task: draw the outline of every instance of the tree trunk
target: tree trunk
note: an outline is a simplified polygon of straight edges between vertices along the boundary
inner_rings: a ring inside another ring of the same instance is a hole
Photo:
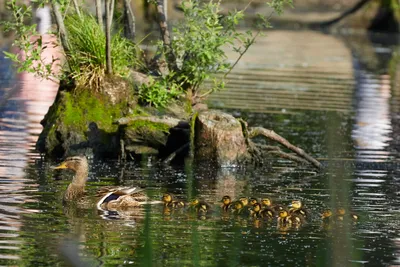
[[[106,22],[106,72],[108,75],[112,74],[112,70],[111,51],[111,25],[110,21],[112,20],[112,14],[110,14],[111,8],[111,1],[114,1],[112,0],[106,0],[105,18]]]
[[[135,37],[135,29],[136,31],[135,24],[135,18],[131,5],[131,0],[124,0],[124,27],[125,37],[133,41]]]
[[[233,166],[249,160],[251,156],[248,151],[246,140],[243,134],[241,123],[229,114],[214,110],[200,112],[195,121],[194,140],[194,146],[195,158],[201,161],[213,161],[220,166]]]
[[[101,26],[102,30],[104,26],[103,21],[103,17],[102,4],[102,0],[96,0],[95,4],[96,6],[96,13],[98,24]]]
[[[56,1],[52,1],[51,3],[54,14],[56,21],[57,26],[59,30],[61,42],[64,50],[67,53],[69,50],[68,38],[67,31],[66,31],[63,19],[63,17],[60,10],[60,6]]]

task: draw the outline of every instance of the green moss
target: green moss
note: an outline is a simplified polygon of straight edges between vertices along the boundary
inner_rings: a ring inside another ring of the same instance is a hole
[[[170,127],[168,125],[161,123],[153,122],[145,120],[136,120],[129,123],[129,128],[134,129],[145,129],[148,131],[155,131],[159,132],[160,131],[165,133],[169,133],[169,131]]]
[[[118,125],[112,123],[113,121],[118,118],[122,117],[122,112],[127,103],[121,103],[116,105],[112,105],[85,90],[76,95],[69,92],[65,92],[65,110],[61,111],[62,120],[66,126],[77,130],[86,131],[89,123],[94,121],[98,126],[99,128],[109,133],[117,131]]]

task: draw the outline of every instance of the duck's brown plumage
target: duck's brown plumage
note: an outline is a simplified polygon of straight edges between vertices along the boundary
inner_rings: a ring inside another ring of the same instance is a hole
[[[122,209],[132,207],[139,207],[146,203],[148,199],[143,190],[136,187],[105,187],[100,189],[97,193],[99,200],[96,204],[97,208],[101,210],[111,210]],[[84,202],[85,191],[85,187],[88,175],[88,163],[85,156],[74,156],[68,158],[55,168],[53,169],[71,169],[76,173],[64,194],[63,201],[66,204],[71,203],[75,203],[79,204]]]

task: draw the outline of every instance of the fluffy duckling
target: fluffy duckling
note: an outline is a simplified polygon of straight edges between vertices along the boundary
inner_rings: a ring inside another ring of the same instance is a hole
[[[227,212],[231,209],[232,205],[232,200],[229,195],[228,197],[227,195],[223,197],[221,201],[222,203],[221,207],[223,211]]]
[[[256,198],[252,197],[249,199],[249,204],[250,206],[254,206],[254,204],[258,203],[258,200]]]
[[[321,215],[322,220],[324,223],[328,223],[332,221],[333,217],[333,212],[329,209],[328,209],[324,211],[323,212]]]
[[[239,200],[232,203],[232,207],[231,209],[233,214],[238,215],[244,216],[248,216],[250,215],[250,211],[246,204],[245,206],[244,203],[246,203],[246,201]]]
[[[274,204],[273,203],[271,199],[266,197],[261,199],[261,203],[262,207],[272,209],[277,215],[282,210],[284,210],[284,207],[282,205]]]
[[[164,207],[169,208],[181,208],[185,207],[185,203],[182,201],[178,200],[174,200],[174,196],[172,194],[168,193],[164,193],[162,197],[162,202],[164,203]]]
[[[261,217],[262,207],[260,203],[255,203],[252,208],[250,212],[251,217],[255,218],[259,218]]]
[[[211,205],[209,205],[206,201],[197,199],[193,199],[189,204],[189,209],[190,209],[194,211],[199,215],[204,215],[211,211]]]
[[[290,215],[295,214],[300,215],[305,218],[309,217],[308,216],[308,212],[303,206],[302,202],[299,200],[294,200],[290,203],[292,204],[288,207],[290,207],[289,212]]]
[[[291,215],[287,210],[283,210],[279,212],[278,220],[278,224],[284,226],[284,225],[295,226],[299,226],[305,223],[305,218],[300,214],[292,213]]]
[[[275,213],[272,209],[268,208],[262,208],[262,205],[259,203],[255,203],[251,211],[251,216],[255,218],[262,218],[268,220],[272,219],[275,217]]]
[[[341,207],[336,210],[336,219],[339,221],[343,221],[345,216],[349,216],[351,220],[356,221],[359,219],[358,215],[357,215],[353,213],[347,213],[345,209],[342,207]]]

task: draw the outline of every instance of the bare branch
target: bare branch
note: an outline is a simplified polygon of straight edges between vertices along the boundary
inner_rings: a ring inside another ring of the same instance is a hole
[[[56,2],[58,1],[52,1],[51,3],[54,14],[56,21],[57,26],[59,31],[61,42],[62,45],[65,52],[67,53],[69,50],[68,36],[67,33],[62,16],[60,9],[60,5]]]
[[[287,148],[291,150],[301,157],[303,158],[313,165],[318,168],[321,168],[321,164],[316,160],[301,149],[293,145],[287,140],[273,131],[260,127],[251,127],[253,128],[249,128],[249,138],[253,138],[253,137],[261,135],[264,136],[281,144]]]
[[[125,22],[124,26],[125,30],[125,36],[129,39],[134,40],[135,36],[136,28],[135,22],[135,18],[131,5],[131,0],[124,0],[124,12]]]

